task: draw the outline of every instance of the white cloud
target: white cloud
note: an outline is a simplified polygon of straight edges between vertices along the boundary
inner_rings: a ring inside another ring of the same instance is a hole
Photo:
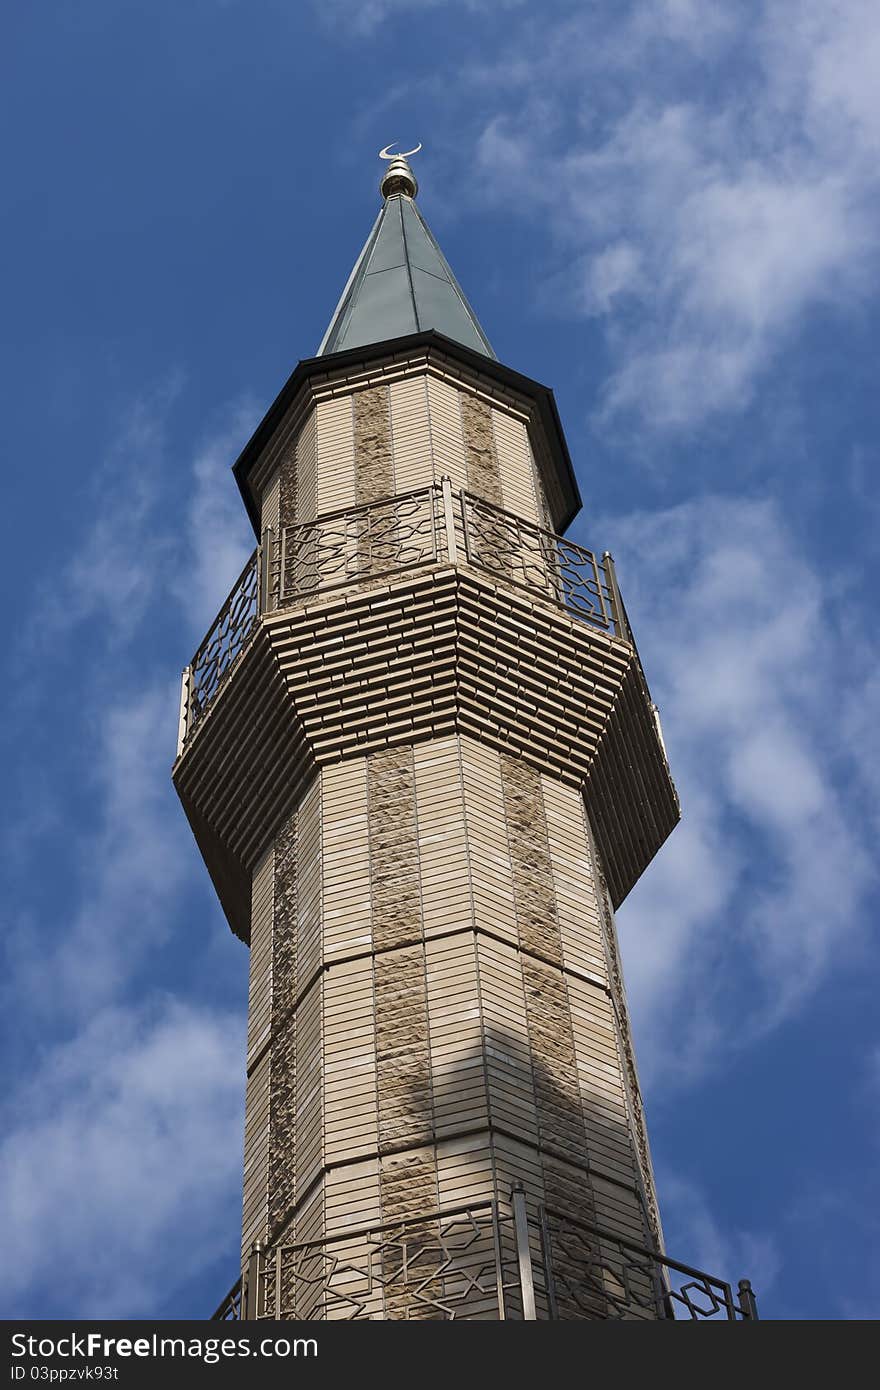
[[[862,927],[865,901],[877,881],[862,819],[851,814],[851,767],[861,750],[862,730],[837,722],[841,669],[848,668],[849,695],[857,709],[871,691],[847,662],[848,645],[820,575],[798,548],[772,503],[709,498],[656,514],[606,521],[602,529],[612,536],[622,584],[654,695],[660,706],[670,763],[682,799],[683,820],[620,912],[621,937],[644,1071],[682,1080],[715,1067],[721,1051],[743,1046],[790,1016],[844,955],[844,942],[857,959],[866,948]]]
[[[223,423],[198,449],[193,462],[191,492],[187,503],[184,554],[175,591],[195,631],[201,636],[216,614],[254,547],[254,537],[239,494],[230,472],[230,466],[251,434],[260,417],[256,404],[249,398],[232,405]]]
[[[129,642],[155,594],[162,575],[167,572],[172,544],[171,535],[161,521],[161,482],[168,418],[183,385],[181,374],[173,374],[154,391],[133,402],[105,456],[96,467],[92,493],[93,515],[64,564],[37,590],[34,628],[45,644],[68,640],[74,625],[97,618],[107,645]]]
[[[496,62],[478,66],[467,75],[491,108],[477,151],[484,177],[478,187],[514,214],[548,218],[563,257],[578,264],[576,274],[550,274],[546,286],[561,307],[600,316],[607,325],[615,365],[603,391],[600,416],[606,423],[630,415],[660,429],[687,429],[719,411],[742,408],[805,314],[817,304],[855,307],[877,273],[876,218],[880,197],[880,99],[875,79],[880,42],[880,10],[859,0],[784,0],[771,7],[729,9],[693,0],[551,13],[541,33],[520,29]],[[641,313],[624,300],[636,295]]]
[[[442,8],[458,9],[473,13],[517,9],[525,4],[527,0],[313,0],[321,21],[328,27],[341,32],[346,38],[360,38],[374,34],[384,24],[408,13],[432,11]]]
[[[138,1316],[227,1248],[240,1211],[243,1018],[188,1006],[158,991],[158,973],[171,930],[181,928],[180,904],[205,888],[204,921],[236,956],[243,988],[247,968],[209,896],[168,776],[176,744],[180,668],[189,652],[169,658],[161,639],[177,626],[207,625],[242,564],[249,527],[227,466],[247,435],[247,409],[232,409],[227,433],[210,441],[175,474],[176,502],[189,529],[180,535],[180,512],[169,510],[166,428],[177,382],[134,405],[100,470],[92,517],[61,570],[64,584],[33,596],[33,626],[51,630],[51,640],[38,651],[22,645],[19,676],[32,698],[18,701],[19,741],[43,747],[47,707],[57,750],[74,748],[77,787],[28,783],[28,820],[13,831],[14,862],[26,890],[17,930],[7,935],[6,1002],[15,1001],[21,1035],[42,1040],[39,1062],[6,1102],[6,1139],[0,1159],[0,1202],[6,1233],[6,1305],[29,1317],[42,1305],[41,1284],[69,1288],[66,1316]],[[190,929],[191,979],[210,951],[213,980],[231,961]],[[27,899],[46,864],[54,877],[51,918]],[[63,673],[64,733],[57,719],[59,672]],[[90,658],[70,668],[85,640]],[[52,775],[61,779],[63,759],[57,755]]]
[[[174,506],[183,509],[185,528],[161,489],[168,472],[166,439],[169,415],[182,387],[179,375],[133,405],[99,470],[92,518],[63,568],[61,585],[37,592],[32,629],[52,636],[38,651],[24,650],[26,682],[38,675],[42,691],[50,666],[79,641],[78,625],[91,624],[90,640],[104,657],[81,670],[83,685],[67,703],[70,739],[87,753],[89,815],[80,825],[62,824],[52,812],[58,793],[46,785],[28,796],[29,822],[13,831],[13,847],[19,865],[29,852],[44,852],[46,826],[76,845],[81,874],[66,893],[66,918],[52,924],[24,919],[8,946],[15,977],[7,986],[33,1001],[33,1007],[81,1017],[114,999],[167,937],[176,902],[194,869],[192,846],[171,789],[169,771],[176,747],[180,669],[191,652],[184,645],[171,667],[153,639],[151,607],[162,604],[167,628],[182,616],[192,645],[204,633],[253,546],[252,534],[229,465],[254,426],[255,406],[249,401],[231,406],[221,426],[180,470]]]
[[[30,999],[32,1012],[47,1011],[54,1017],[88,1017],[93,1009],[114,1000],[142,966],[148,953],[160,949],[169,934],[176,902],[193,867],[185,823],[174,807],[168,774],[176,743],[178,682],[158,680],[137,691],[128,684],[128,692],[114,702],[102,702],[96,728],[79,735],[91,743],[92,797],[88,821],[81,825],[58,824],[53,832],[75,841],[81,873],[61,899],[70,905],[66,917],[49,925],[41,920],[20,927],[10,951],[15,975],[7,984],[19,998]]]
[[[166,998],[148,1008],[103,1010],[69,1043],[56,1046],[5,1105],[5,1138],[0,1149],[0,1210],[5,1240],[0,1284],[7,1316],[31,1316],[46,1305],[44,1289],[51,1290],[55,1315],[70,1318],[143,1316],[223,1251],[240,1208],[243,1026],[241,1018],[197,1010]]]

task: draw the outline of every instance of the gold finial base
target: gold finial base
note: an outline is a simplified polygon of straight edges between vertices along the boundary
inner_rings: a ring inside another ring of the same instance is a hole
[[[421,149],[421,142],[414,149],[404,153],[392,154],[390,144],[379,152],[379,157],[390,162],[380,182],[380,192],[385,199],[395,194],[403,194],[414,199],[418,191],[418,182],[408,162],[408,156],[415,154]]]

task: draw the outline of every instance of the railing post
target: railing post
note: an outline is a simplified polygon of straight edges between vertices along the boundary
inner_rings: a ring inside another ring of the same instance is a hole
[[[546,1208],[542,1205],[540,1209],[540,1218],[541,1240],[546,1292],[548,1303],[548,1312],[550,1320],[555,1320],[559,1317],[555,1294],[555,1287],[552,1264],[552,1246]]]
[[[498,1205],[497,1200],[491,1203],[491,1214],[493,1237],[493,1247],[495,1264],[498,1310],[499,1320],[506,1320],[506,1312],[504,1286],[504,1270]]]
[[[259,1315],[260,1257],[262,1246],[259,1240],[252,1245],[248,1259],[242,1297],[241,1316],[243,1320],[251,1321],[257,1319]]]
[[[756,1299],[749,1279],[740,1279],[738,1284],[739,1292],[739,1305],[743,1320],[759,1320]]]
[[[613,558],[610,552],[605,551],[602,558],[610,594],[616,636],[631,642],[628,625],[624,613],[616,577],[616,573]]]
[[[261,615],[269,611],[271,592],[271,580],[273,537],[273,531],[272,527],[265,527],[262,533],[260,549],[260,566],[258,600],[258,614]]]
[[[511,1191],[516,1239],[519,1274],[522,1293],[523,1320],[537,1320],[536,1316],[535,1297],[525,1193],[521,1183],[516,1183]]]
[[[470,563],[474,559],[469,531],[468,516],[468,493],[463,487],[458,494],[460,500],[465,559]]]
[[[449,477],[444,475],[441,480],[441,486],[448,560],[451,565],[457,565],[458,561],[457,550],[457,539],[455,531],[455,522],[451,481]]]
[[[184,668],[182,673],[178,731],[177,756],[179,757],[183,749],[188,730],[188,708],[192,669],[190,665]]]

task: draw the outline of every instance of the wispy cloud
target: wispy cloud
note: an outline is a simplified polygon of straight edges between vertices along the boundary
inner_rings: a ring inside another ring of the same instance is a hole
[[[483,191],[514,214],[548,219],[558,243],[559,270],[548,269],[546,288],[560,311],[598,317],[606,326],[614,365],[602,394],[599,416],[606,423],[631,416],[663,430],[690,428],[716,413],[746,406],[763,371],[773,362],[806,312],[817,305],[855,307],[877,271],[876,218],[880,195],[877,159],[880,103],[872,76],[880,56],[880,12],[864,0],[787,0],[768,8],[747,4],[727,10],[706,0],[553,8],[539,23],[530,15],[497,59],[467,73],[491,111],[479,144]]]
[[[239,1203],[243,1017],[181,1001],[165,990],[159,962],[174,930],[181,930],[180,903],[209,897],[168,778],[176,740],[179,670],[191,641],[208,625],[253,541],[228,468],[253,423],[254,406],[235,405],[175,469],[170,460],[173,414],[183,384],[176,379],[134,403],[98,471],[90,520],[58,567],[60,582],[34,593],[28,626],[51,636],[38,649],[24,640],[18,655],[18,679],[32,694],[16,707],[18,742],[54,749],[54,782],[27,777],[28,817],[12,830],[10,868],[21,879],[21,919],[7,940],[6,1000],[15,1000],[19,1034],[40,1040],[40,1066],[7,1097],[0,1197],[9,1244],[6,1305],[32,1314],[40,1285],[54,1268],[68,1271],[66,1294],[57,1294],[57,1315],[137,1315],[228,1246]],[[50,864],[57,883],[52,917],[31,905],[35,864]],[[55,718],[58,688],[64,689],[65,723]],[[206,949],[190,925],[187,937],[193,952]],[[216,1212],[224,1203],[232,1219],[217,1229]]]
[[[187,504],[183,555],[175,588],[178,599],[194,629],[200,633],[207,628],[254,547],[253,534],[229,471],[231,465],[259,421],[260,413],[255,400],[246,398],[236,402],[227,410],[218,426],[197,449],[191,468],[191,493]]]
[[[151,680],[139,691],[131,683],[117,701],[102,703],[96,731],[82,730],[81,735],[90,745],[90,808],[86,821],[78,825],[58,824],[54,833],[76,845],[79,870],[63,897],[68,909],[63,919],[47,923],[39,917],[20,925],[9,953],[13,969],[4,991],[30,1003],[30,1012],[51,1017],[55,1022],[81,1020],[119,995],[142,967],[148,954],[162,948],[173,925],[175,903],[193,866],[184,826],[171,800],[168,775],[176,737],[178,682]]]
[[[803,553],[772,503],[708,497],[664,512],[606,521],[604,531],[615,536],[615,549],[652,689],[661,709],[670,760],[683,802],[683,821],[620,913],[632,1008],[645,1043],[641,1050],[645,1070],[685,1079],[717,1065],[720,1050],[746,1044],[790,1016],[835,965],[845,940],[852,951],[864,951],[863,908],[877,879],[863,818],[853,816],[852,770],[861,757],[861,726],[843,726],[833,718],[849,645],[825,577]],[[850,696],[859,710],[872,684],[850,676]]]
[[[3,1106],[6,1136],[0,1149],[0,1202],[5,1248],[0,1284],[7,1316],[107,1317],[144,1316],[174,1288],[218,1256],[228,1237],[228,1227],[217,1225],[217,1211],[227,1209],[233,1222],[239,1199],[242,1093],[240,1079],[243,1032],[240,1018],[202,1011],[164,998],[144,1007],[103,1010],[71,1042],[51,1048],[37,1069]]]
[[[312,0],[321,21],[327,27],[340,32],[347,38],[361,38],[374,34],[388,21],[393,21],[399,17],[443,9],[458,10],[468,13],[490,13],[521,8],[527,0]]]
[[[38,585],[31,614],[31,626],[44,648],[69,642],[75,626],[97,618],[103,642],[111,647],[131,641],[168,569],[174,537],[162,512],[168,421],[185,383],[181,373],[171,373],[168,378],[129,406],[104,457],[94,466],[90,491],[91,516],[65,558],[59,556],[51,578]]]

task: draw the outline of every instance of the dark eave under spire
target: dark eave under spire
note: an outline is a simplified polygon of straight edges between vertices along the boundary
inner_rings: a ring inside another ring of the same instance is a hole
[[[559,532],[564,531],[581,508],[580,494],[552,390],[502,364],[498,359],[475,351],[432,330],[424,332],[299,362],[233,466],[233,472],[258,539],[260,535],[260,496],[251,487],[251,477],[284,418],[302,392],[314,384],[324,385],[338,375],[369,367],[377,371],[399,366],[419,354],[426,354],[429,360],[450,360],[471,375],[485,376],[530,405],[548,450],[546,479],[552,526]]]
[[[414,201],[417,182],[404,158],[397,156],[382,181],[385,202],[342,295],[317,355],[323,356],[431,329],[493,359],[494,353],[474,313]]]

